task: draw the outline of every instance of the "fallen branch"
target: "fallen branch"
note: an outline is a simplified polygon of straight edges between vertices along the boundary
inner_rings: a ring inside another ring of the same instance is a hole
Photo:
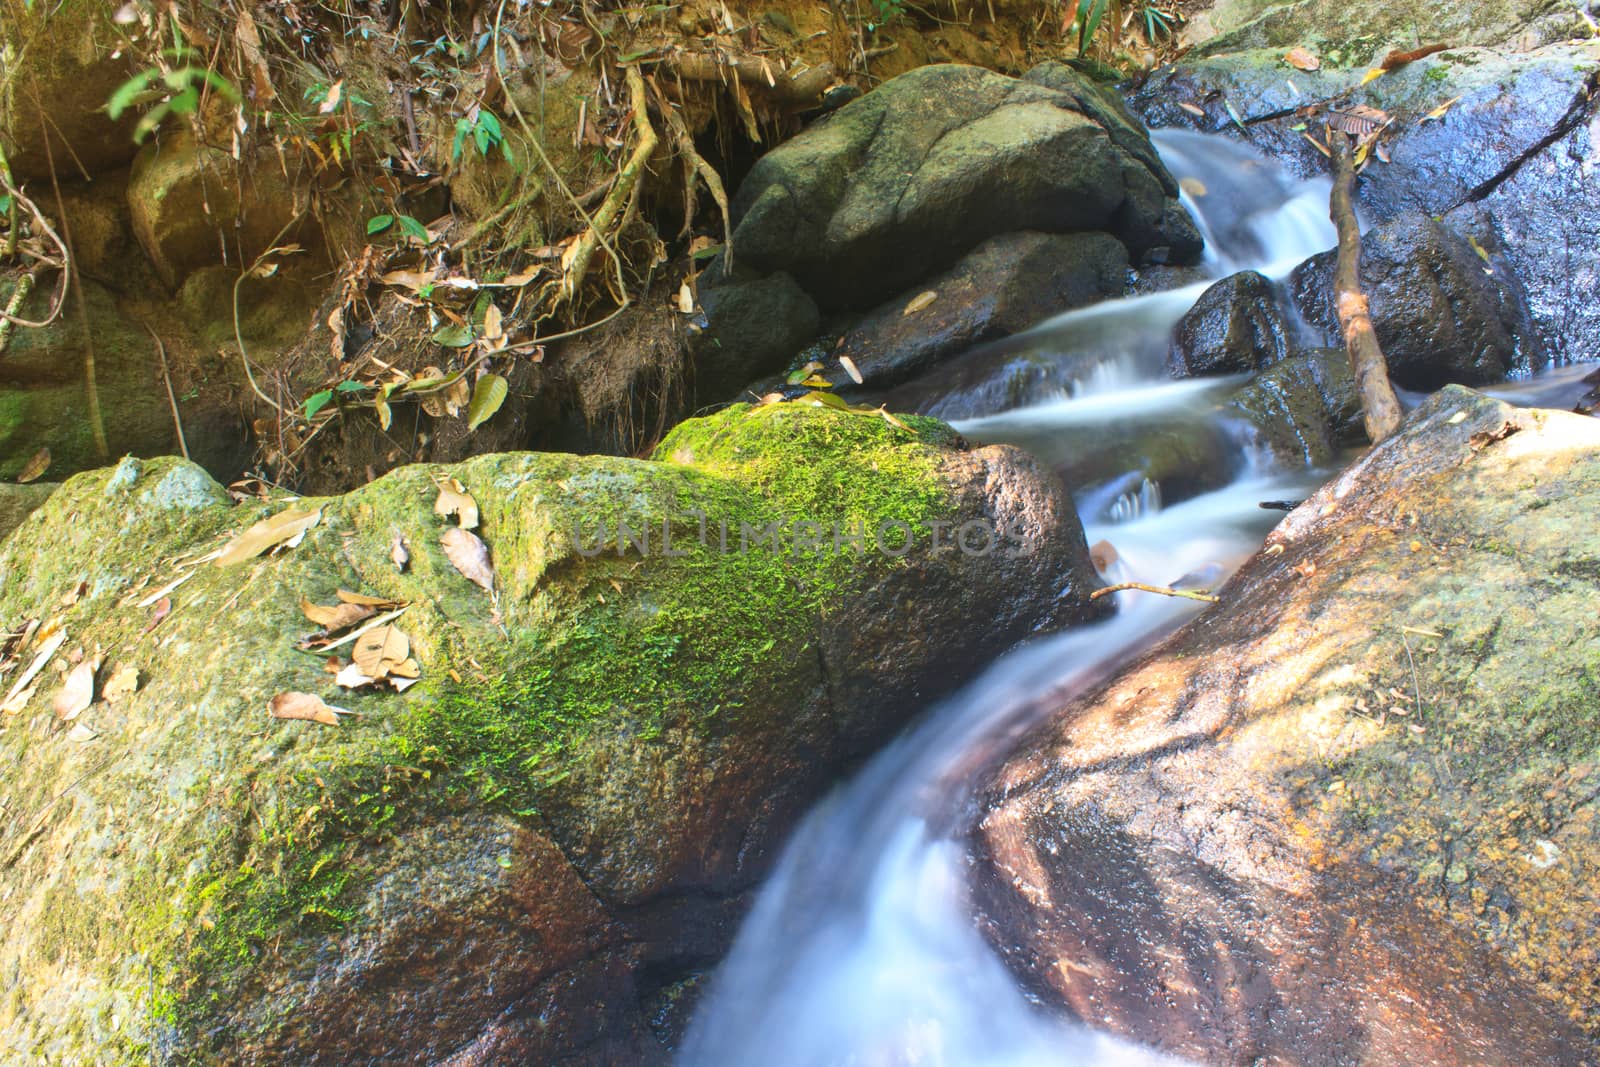
[[[1092,600],[1121,591],[1133,590],[1153,593],[1166,596],[1193,600],[1210,603],[1220,603],[1220,598],[1202,591],[1190,590],[1182,590],[1133,582],[1123,582],[1092,591],[1089,598]]]
[[[725,82],[730,75],[745,85],[763,90],[780,102],[793,105],[806,104],[816,101],[834,80],[834,69],[830,63],[796,72],[785,71],[758,57],[691,52],[678,52],[664,58],[663,64],[672,73],[683,80]]]
[[[156,345],[170,407],[182,456],[187,460],[191,459],[172,384],[164,344],[154,330],[147,325],[146,328]]]
[[[1353,208],[1355,174],[1349,136],[1329,126],[1327,133],[1333,156],[1334,178],[1330,200],[1330,213],[1338,234],[1337,260],[1334,277],[1334,293],[1337,315],[1356,382],[1368,438],[1375,444],[1390,436],[1400,424],[1401,410],[1389,379],[1386,362],[1375,334],[1367,298],[1360,288],[1359,265],[1361,250],[1359,226]]]

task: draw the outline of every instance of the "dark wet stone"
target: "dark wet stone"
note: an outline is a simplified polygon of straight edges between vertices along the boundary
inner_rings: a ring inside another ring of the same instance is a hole
[[[1277,289],[1270,280],[1255,271],[1244,271],[1225,278],[1209,287],[1176,325],[1168,364],[1174,378],[1251,372],[1266,367],[1288,356],[1294,327],[1279,304]]]
[[[691,339],[690,348],[694,364],[696,398],[702,404],[737,399],[740,389],[752,380],[781,370],[818,331],[820,317],[815,303],[788,274],[780,272],[764,278],[733,282],[701,290],[700,303],[706,318],[706,327]]]

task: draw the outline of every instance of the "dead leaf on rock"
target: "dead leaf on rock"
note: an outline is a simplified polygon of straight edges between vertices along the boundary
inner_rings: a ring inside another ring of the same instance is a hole
[[[1304,47],[1297,46],[1289,51],[1283,58],[1284,62],[1302,71],[1313,72],[1319,70],[1321,65],[1320,59]]]
[[[17,475],[17,483],[22,484],[31,483],[43,475],[51,465],[52,457],[49,447],[41,447],[24,465]]]
[[[1197,199],[1205,196],[1209,193],[1207,186],[1197,178],[1185,177],[1180,180],[1180,188],[1190,196]]]
[[[1178,106],[1183,110],[1194,116],[1201,118],[1206,118],[1207,114],[1203,108],[1190,102],[1180,102]]]
[[[440,492],[434,506],[434,512],[441,517],[448,518],[454,515],[461,529],[475,529],[479,524],[479,509],[475,500],[458,479],[450,477],[439,484]]]
[[[137,668],[131,664],[124,664],[114,671],[103,688],[102,697],[107,703],[114,704],[123,698],[137,691],[139,683]]]
[[[376,611],[371,606],[343,602],[328,606],[317,605],[303,598],[299,604],[303,614],[312,622],[330,633],[345,629],[374,615]]]
[[[840,364],[855,384],[859,385],[864,384],[864,379],[861,372],[853,360],[848,355],[839,355],[839,360]]]
[[[464,528],[450,528],[441,536],[441,543],[448,559],[462,575],[488,592],[493,592],[493,582],[494,574],[487,545],[479,538]]]
[[[62,688],[54,697],[53,706],[56,716],[64,722],[73,721],[93,703],[95,674],[101,661],[99,656],[84,659],[68,673]]]
[[[378,611],[389,610],[403,606],[405,602],[387,598],[379,597],[358,593],[339,588],[336,592],[337,599],[344,604],[355,605],[370,607]]]
[[[75,743],[82,743],[93,740],[98,737],[98,733],[85,724],[78,723],[66,735],[67,741]]]
[[[377,679],[365,674],[358,665],[353,662],[345,665],[336,672],[334,680],[336,684],[344,688],[358,688],[373,684]]]
[[[409,657],[410,645],[408,636],[396,626],[386,625],[372,629],[356,640],[352,653],[352,661],[364,674],[375,680],[385,678],[394,667],[403,663]]]
[[[1452,106],[1461,100],[1462,96],[1457,96],[1446,101],[1428,112],[1418,120],[1418,125],[1425,124],[1430,121],[1442,121]]]
[[[60,607],[73,607],[88,589],[88,581],[80,581],[66,592],[60,599]]]
[[[277,694],[269,702],[269,712],[274,718],[313,721],[328,725],[337,725],[341,714],[350,714],[348,710],[327,705],[319,696],[302,692],[289,691]]]
[[[390,557],[398,570],[403,573],[408,569],[410,558],[409,548],[403,535],[397,532],[393,536],[390,551]]]
[[[902,313],[903,316],[910,315],[927,307],[937,299],[936,291],[928,290],[920,293],[908,303]]]
[[[163,597],[154,604],[150,619],[146,625],[143,632],[147,634],[155,628],[172,611],[172,603],[170,597]]]
[[[215,561],[215,566],[224,567],[246,561],[278,546],[295,547],[309,529],[316,525],[322,517],[321,509],[311,510],[290,508],[256,523],[232,539],[223,549]]]
[[[39,689],[39,683],[35,682],[22,689],[11,692],[0,706],[0,714],[11,716],[19,714],[26,706]]]
[[[10,707],[15,700],[20,700],[22,704],[26,704],[26,697],[19,697],[67,639],[66,629],[58,628],[46,635],[29,667],[15,681],[5,700],[5,706]],[[21,711],[20,704],[16,709]]]

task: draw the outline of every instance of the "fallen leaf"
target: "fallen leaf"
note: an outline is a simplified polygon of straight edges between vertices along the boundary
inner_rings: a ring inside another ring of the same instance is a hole
[[[376,613],[372,606],[342,602],[335,605],[325,606],[315,604],[303,598],[299,604],[303,614],[312,622],[330,633],[345,629],[370,617]]]
[[[1208,190],[1204,183],[1194,177],[1184,177],[1179,183],[1182,191],[1195,198],[1207,196]]]
[[[441,536],[441,543],[448,559],[462,575],[485,590],[492,593],[494,574],[487,546],[482,540],[464,528],[450,528]]]
[[[295,546],[305,533],[319,522],[322,515],[321,509],[307,510],[291,508],[256,523],[231,540],[223,549],[215,561],[215,566],[224,567],[246,561],[280,545]]]
[[[482,340],[492,344],[503,340],[505,336],[503,325],[503,316],[497,305],[489,303],[485,310]]]
[[[0,714],[11,715],[19,714],[26,706],[38,690],[40,684],[36,682],[23,689],[12,692],[0,706]]]
[[[171,612],[172,603],[169,597],[162,597],[153,607],[150,619],[142,631],[147,634],[155,628]]]
[[[442,391],[423,394],[420,399],[420,405],[428,416],[438,418],[445,417],[448,413],[446,401]],[[430,385],[437,385],[443,382],[445,374],[441,368],[430,365],[424,367],[418,377],[409,384],[413,389]]]
[[[380,610],[388,610],[402,606],[405,602],[392,599],[367,595],[342,589],[336,591],[337,599],[345,604],[365,606]]]
[[[1380,77],[1386,72],[1382,67],[1369,69],[1364,76],[1359,84],[1364,86]]]
[[[49,467],[52,459],[51,453],[48,447],[41,447],[24,465],[17,475],[17,483],[22,484],[29,483],[34,481],[44,474]]]
[[[1391,162],[1389,152],[1386,144],[1380,141],[1375,146],[1374,153],[1381,162],[1387,164]]]
[[[139,684],[138,671],[133,664],[124,664],[114,671],[103,687],[102,698],[108,703],[114,704],[126,696],[136,692]]]
[[[73,607],[87,590],[89,583],[85,580],[78,583],[68,590],[60,599],[60,607]]]
[[[1240,130],[1245,130],[1246,126],[1240,115],[1231,102],[1225,101],[1225,108],[1230,118]]]
[[[848,355],[841,355],[838,357],[841,365],[853,382],[859,385],[864,383],[863,375],[853,360]]]
[[[1381,62],[1378,69],[1385,72],[1394,70],[1426,57],[1445,50],[1452,46],[1446,43],[1437,43],[1409,51],[1393,50],[1389,52]]]
[[[1107,540],[1101,539],[1089,548],[1089,553],[1091,562],[1095,569],[1103,575],[1109,572],[1109,570],[1120,558],[1119,554],[1112,544]]]
[[[386,273],[379,278],[380,283],[387,286],[399,286],[416,291],[435,283],[437,278],[437,272],[432,270],[423,271],[397,270]]]
[[[363,673],[360,667],[353,662],[344,666],[336,672],[334,680],[337,685],[346,688],[358,688],[373,684],[377,679]]]
[[[471,388],[465,380],[464,376],[458,376],[449,383],[442,393],[444,407],[447,414],[451,417],[457,417],[463,410],[467,408],[472,398]]]
[[[67,740],[74,743],[82,743],[93,740],[98,737],[98,733],[85,724],[78,723],[66,735]]]
[[[902,312],[903,316],[912,314],[929,306],[937,297],[937,292],[929,290],[920,293],[910,301]]]
[[[404,572],[408,569],[410,557],[409,549],[403,535],[396,532],[392,538],[390,556],[398,571]]]
[[[409,679],[415,679],[420,677],[420,666],[414,658],[408,658],[392,666],[389,672],[389,676]]]
[[[327,705],[320,697],[302,692],[290,691],[277,694],[269,702],[269,712],[274,718],[311,721],[329,725],[337,725],[341,714],[349,714],[348,710]]]
[[[330,114],[338,108],[343,93],[343,80],[339,79],[329,88],[325,99],[319,106],[318,111],[322,114]]]
[[[478,380],[473,390],[468,408],[468,430],[472,431],[491,418],[501,407],[508,393],[508,382],[500,375],[491,373],[485,375]]]
[[[1319,70],[1321,65],[1320,59],[1304,47],[1297,46],[1289,51],[1283,58],[1284,62],[1302,71],[1313,72]]]
[[[1491,258],[1489,253],[1485,247],[1479,242],[1475,235],[1468,234],[1468,243],[1475,253],[1486,263],[1491,262]]]
[[[1428,112],[1418,120],[1418,125],[1425,124],[1430,121],[1441,121],[1453,105],[1461,100],[1462,96],[1457,96],[1446,101]]]
[[[29,667],[17,678],[7,696],[5,703],[8,708],[12,703],[45,666],[67,639],[66,629],[58,629],[45,637]]]
[[[679,312],[685,314],[693,313],[695,306],[693,293],[687,279],[680,286],[676,299],[676,307]]]
[[[1199,118],[1206,118],[1207,114],[1204,109],[1197,105],[1187,102],[1180,102],[1178,106],[1183,110]]]
[[[380,679],[386,676],[394,666],[403,663],[410,655],[410,642],[408,636],[396,626],[384,625],[373,629],[364,634],[356,641],[352,651],[352,661],[362,673],[374,679]]]
[[[1332,128],[1356,137],[1367,137],[1390,122],[1390,116],[1382,110],[1365,105],[1355,105],[1345,109],[1329,109],[1327,122]]]
[[[475,529],[479,524],[479,510],[475,500],[458,479],[451,477],[440,483],[440,492],[434,506],[434,512],[441,517],[448,518],[452,515],[456,516],[459,527],[466,529]]]
[[[62,688],[54,697],[53,706],[56,716],[63,721],[69,722],[74,720],[93,703],[95,694],[94,689],[95,674],[101,662],[100,657],[96,656],[83,660],[68,673]]]

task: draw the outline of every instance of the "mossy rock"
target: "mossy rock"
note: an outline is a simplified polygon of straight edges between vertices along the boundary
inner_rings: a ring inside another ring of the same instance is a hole
[[[449,468],[409,466],[344,496],[299,502],[322,513],[301,544],[278,555],[220,568],[206,554],[285,502],[234,506],[197,466],[166,458],[75,476],[0,547],[0,629],[60,617],[74,648],[106,652],[102,675],[127,663],[140,671],[136,695],[86,710],[75,740],[49,710],[56,674],[20,713],[0,721],[8,819],[0,846],[7,882],[0,918],[13,933],[0,950],[0,1058],[43,1062],[437,1062],[468,1049],[495,1062],[549,1062],[575,1052],[632,1063],[660,1057],[639,999],[715,955],[741,894],[759,880],[780,837],[835,774],[1003,648],[1032,632],[1098,614],[1081,530],[1058,485],[1012,448],[965,450],[948,426],[789,405],[686,422],[666,440],[656,461],[546,454],[489,454]],[[405,694],[337,691],[320,654],[297,651],[301,598],[329,604],[339,588],[398,599],[423,679]],[[742,528],[973,522],[1018,525],[1025,550],[980,556],[937,551],[924,539],[904,555],[850,549],[736,550]],[[476,496],[496,575],[493,597],[456,572],[441,550],[436,481],[449,474]],[[309,691],[355,713],[336,727],[270,718],[266,701],[281,691]],[[410,546],[407,570],[390,559],[397,534]]]
[[[976,892],[998,950],[1049,999],[1076,1006],[1092,995],[1096,1022],[1198,1062],[1234,1062],[1243,1048],[1259,1062],[1590,1063],[1600,1051],[1600,537],[1593,519],[1600,492],[1600,422],[1570,413],[1517,409],[1453,385],[1421,404],[1396,433],[1287,516],[1262,551],[1219,591],[1220,603],[1108,682],[1072,698],[994,774],[984,806]],[[1150,998],[1150,988],[1185,989],[1184,996]]]

